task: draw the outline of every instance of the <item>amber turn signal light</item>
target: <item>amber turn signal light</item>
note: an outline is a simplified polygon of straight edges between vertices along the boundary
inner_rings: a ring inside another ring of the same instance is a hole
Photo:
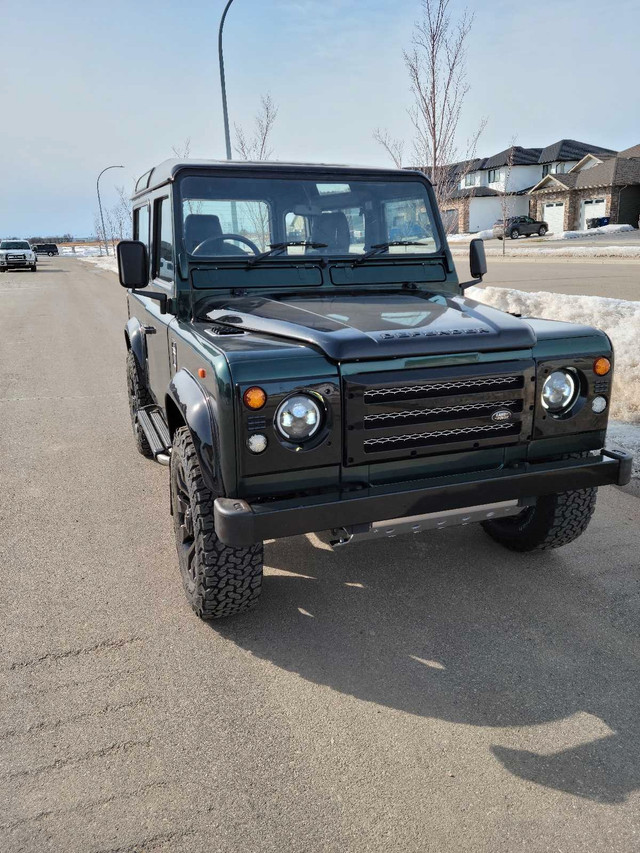
[[[603,376],[608,374],[611,368],[611,363],[609,359],[605,357],[599,357],[594,361],[593,368],[595,374],[599,376]]]
[[[245,391],[243,395],[243,401],[246,407],[253,410],[258,410],[264,406],[266,402],[267,396],[265,392],[262,388],[256,386],[252,386]]]
[[[206,369],[202,368],[199,368],[197,372],[198,372],[199,379],[200,378],[206,378]]]

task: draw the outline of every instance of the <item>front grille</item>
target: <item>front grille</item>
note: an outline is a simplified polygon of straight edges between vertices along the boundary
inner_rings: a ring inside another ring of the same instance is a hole
[[[477,364],[451,367],[362,374],[346,377],[343,382],[345,410],[345,464],[352,465],[516,443],[530,438],[535,383],[533,362],[524,360],[505,364]]]
[[[461,440],[472,441],[478,438],[485,438],[490,434],[500,433],[504,435],[520,433],[520,423],[504,423],[502,424],[491,424],[469,428],[460,428],[445,430],[438,430],[426,433],[417,433],[395,436],[374,438],[365,440],[363,444],[366,453],[375,452],[383,449],[410,448],[422,446],[427,446]]]
[[[482,389],[501,390],[522,387],[523,376],[512,375],[481,378],[477,377],[461,380],[454,380],[446,382],[436,382],[423,385],[404,386],[380,389],[373,389],[365,391],[364,397],[366,404],[386,400],[396,401],[414,399],[422,399],[437,396],[444,396],[462,393],[473,393]]]
[[[463,419],[492,413],[502,408],[507,409],[512,412],[522,412],[522,400],[507,400],[505,401],[470,403],[456,406],[436,407],[425,409],[411,409],[398,412],[382,412],[377,414],[365,415],[364,420],[365,429],[373,429],[383,426],[391,426],[399,424],[411,424],[441,420],[445,415],[447,420]]]

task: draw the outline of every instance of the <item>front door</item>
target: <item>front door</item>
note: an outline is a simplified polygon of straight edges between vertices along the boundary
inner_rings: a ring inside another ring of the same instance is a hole
[[[174,294],[174,273],[172,224],[169,197],[164,197],[154,202],[152,219],[150,207],[146,205],[134,211],[134,237],[147,244],[150,260],[150,283],[145,290],[134,297],[139,306],[136,313],[144,329],[147,358],[147,376],[149,392],[158,406],[164,407],[165,396],[170,380],[170,363],[168,337],[168,327],[174,316],[169,310],[162,314],[160,302],[145,295],[145,291],[163,294],[171,301]]]

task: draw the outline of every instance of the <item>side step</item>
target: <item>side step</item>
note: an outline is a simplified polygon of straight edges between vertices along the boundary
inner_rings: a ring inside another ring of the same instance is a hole
[[[156,461],[164,465],[169,465],[171,449],[171,441],[169,431],[160,410],[153,406],[148,406],[138,410],[137,416],[138,422],[148,442]]]

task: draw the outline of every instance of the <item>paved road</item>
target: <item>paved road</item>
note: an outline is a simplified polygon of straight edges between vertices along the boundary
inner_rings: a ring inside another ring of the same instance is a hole
[[[196,620],[183,600],[168,514],[167,471],[135,454],[125,399],[122,329],[126,301],[113,276],[71,259],[51,259],[36,274],[12,273],[0,277],[1,538],[3,665],[0,735],[0,849],[5,853],[187,853],[289,851],[472,853],[637,851],[640,826],[639,501],[612,488],[602,490],[594,522],[581,540],[558,552],[540,556],[509,555],[473,527],[331,553],[304,537],[268,545],[265,593],[258,612],[210,627]]]
[[[568,260],[518,259],[487,257],[488,272],[484,279],[484,284],[511,287],[527,291],[548,291],[560,293],[604,296],[619,299],[640,300],[640,260],[626,262],[597,259],[586,261]],[[461,280],[469,279],[468,259],[456,256],[454,260]]]

